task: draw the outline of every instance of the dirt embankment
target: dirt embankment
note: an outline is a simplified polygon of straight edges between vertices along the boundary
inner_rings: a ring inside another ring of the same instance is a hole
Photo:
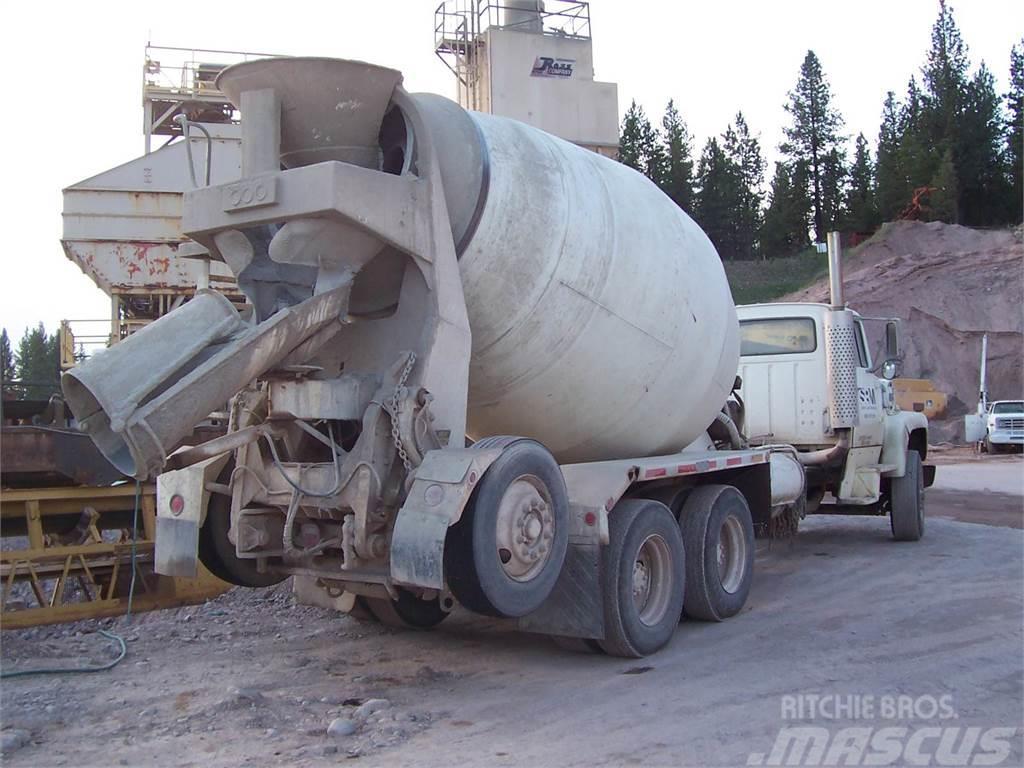
[[[1020,230],[984,231],[940,223],[898,222],[885,225],[874,237],[848,253],[844,261],[847,303],[865,316],[899,316],[903,321],[905,360],[902,376],[931,379],[939,390],[950,395],[946,418],[933,424],[932,442],[963,440],[962,416],[976,407],[982,334],[988,333],[988,386],[991,399],[1021,398],[1024,393],[1024,248]],[[786,301],[828,301],[828,278],[779,300]]]

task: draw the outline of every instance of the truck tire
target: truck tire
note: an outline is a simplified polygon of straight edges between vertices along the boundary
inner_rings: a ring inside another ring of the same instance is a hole
[[[993,455],[1001,453],[1001,446],[992,443],[989,436],[987,434],[984,440],[983,447],[985,452],[991,455]]]
[[[442,607],[439,599],[423,600],[404,589],[398,588],[398,599],[394,600],[361,596],[357,600],[382,624],[391,628],[422,630],[432,629],[443,621],[450,614]]]
[[[206,517],[199,533],[198,554],[200,560],[209,571],[223,581],[239,586],[252,587],[266,587],[282,582],[288,575],[270,570],[259,572],[256,559],[242,559],[237,557],[235,547],[229,538],[231,498],[219,493],[210,493]],[[230,462],[218,476],[218,483],[228,484],[234,464]]]
[[[662,503],[648,500],[621,500],[609,516],[610,542],[604,553],[601,573],[605,636],[598,644],[608,655],[635,658],[656,652],[668,643],[677,627],[684,596],[685,560],[683,541],[675,518]]]
[[[746,499],[737,488],[726,485],[707,485],[696,488],[688,497],[681,511],[679,524],[687,554],[686,587],[683,611],[687,617],[709,621],[722,621],[738,613],[745,604],[752,584],[755,547],[752,517]]]
[[[520,439],[507,445],[500,456],[491,464],[474,490],[460,520],[449,529],[445,547],[444,567],[450,590],[463,606],[478,613],[500,617],[520,617],[535,611],[549,596],[561,572],[568,545],[569,505],[564,479],[558,464],[548,450],[534,440]]]
[[[893,478],[890,484],[890,521],[893,538],[898,541],[917,541],[924,535],[924,488],[921,456],[915,449],[907,450],[906,469],[903,477]]]

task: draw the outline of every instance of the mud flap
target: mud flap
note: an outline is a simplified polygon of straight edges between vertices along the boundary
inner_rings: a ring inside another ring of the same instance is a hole
[[[440,590],[444,587],[443,554],[448,527],[459,520],[473,490],[486,469],[502,453],[500,448],[483,450],[446,448],[429,451],[416,471],[415,478],[405,502],[397,514],[391,541],[390,573],[393,583]]]
[[[936,472],[936,465],[922,465],[923,473],[923,484],[925,488],[931,487],[934,483]]]
[[[595,639],[604,638],[603,603],[600,574],[600,559],[602,547],[597,544],[574,544],[570,543],[559,579],[550,595],[538,610],[518,620],[517,626],[519,630],[550,635]]]

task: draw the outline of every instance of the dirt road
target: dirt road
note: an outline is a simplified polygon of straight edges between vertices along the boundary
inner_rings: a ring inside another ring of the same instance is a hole
[[[129,638],[128,658],[107,674],[6,679],[2,686],[2,728],[28,741],[4,757],[9,766],[193,765],[197,766],[338,765],[725,766],[771,763],[781,728],[812,725],[836,740],[843,726],[909,728],[897,745],[897,758],[915,732],[930,728],[922,752],[934,754],[943,728],[1015,728],[1011,736],[993,737],[1002,765],[1022,766],[1022,618],[1024,614],[1024,540],[1021,497],[943,488],[929,491],[926,539],[918,543],[893,543],[885,518],[811,518],[794,540],[760,547],[755,584],[746,610],[725,624],[682,623],[670,647],[648,659],[633,661],[565,652],[543,638],[512,633],[499,623],[459,613],[431,634],[398,632],[294,605],[286,590],[234,591],[205,606],[116,621]],[[93,632],[94,624],[3,633],[5,670],[71,653],[71,660],[102,659],[108,643]],[[835,720],[822,713],[794,719],[793,703],[810,703],[817,694],[848,703]],[[351,736],[328,737],[325,729],[336,717],[357,727]],[[948,720],[935,713],[935,702],[943,703]],[[886,703],[903,701],[908,707],[886,710]]]

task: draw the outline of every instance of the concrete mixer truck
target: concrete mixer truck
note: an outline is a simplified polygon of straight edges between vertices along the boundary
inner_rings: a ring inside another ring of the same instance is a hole
[[[755,446],[744,436],[741,384],[737,379],[742,334],[721,262],[705,233],[646,178],[620,164],[512,120],[470,112],[439,96],[406,92],[397,71],[358,62],[315,58],[253,60],[224,70],[216,82],[242,113],[242,174],[236,182],[198,187],[184,195],[183,229],[210,257],[227,263],[249,300],[246,314],[210,290],[64,375],[67,403],[105,456],[126,475],[158,480],[157,571],[191,576],[199,561],[230,583],[264,587],[292,575],[298,599],[405,627],[432,628],[456,605],[619,656],[643,656],[668,643],[681,617],[721,621],[742,609],[752,583],[755,535],[806,509],[808,456],[826,490],[849,445],[842,423],[834,421],[811,451],[772,439]],[[200,445],[177,447],[194,425],[229,402],[229,433]]]

